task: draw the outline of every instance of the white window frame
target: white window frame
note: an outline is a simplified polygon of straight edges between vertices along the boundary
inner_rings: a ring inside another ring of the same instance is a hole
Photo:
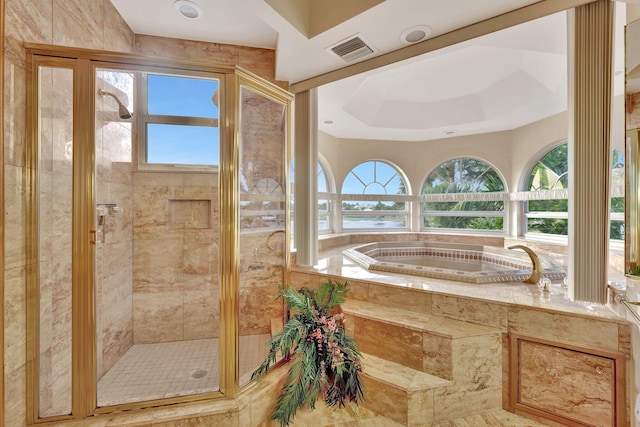
[[[224,97],[222,96],[224,75],[213,73],[200,72],[184,73],[169,73],[150,70],[141,72],[137,90],[138,94],[137,118],[138,136],[138,169],[143,170],[217,172],[220,165],[168,163],[148,163],[147,158],[148,149],[147,142],[147,124],[155,124],[178,125],[218,128],[220,144],[224,133],[220,129],[219,125],[222,121],[223,108],[220,103]],[[148,75],[156,75],[170,77],[214,80],[218,81],[219,102],[218,106],[219,118],[210,118],[153,114],[148,113]]]
[[[317,191],[318,215],[318,234],[327,234],[332,232],[332,200],[328,197],[323,197],[324,194],[328,194],[331,190],[331,184],[329,178],[327,169],[321,161],[318,161],[318,183],[320,183],[320,177],[324,176],[325,187],[327,191],[325,192]],[[326,210],[320,210],[319,205],[321,201],[326,202]],[[322,217],[325,221],[326,226],[323,228],[320,227],[320,221]]]
[[[504,188],[507,189],[504,178],[500,173],[499,170],[490,163],[482,159],[471,157],[455,157],[439,164],[430,171],[426,176],[420,189],[421,198],[420,207],[421,216],[420,219],[420,231],[474,234],[499,235],[505,235],[507,226],[508,193],[506,191],[494,193],[489,192],[475,193],[439,193],[423,194],[424,187],[431,174],[443,164],[458,159],[470,159],[482,162],[491,168],[498,176],[501,180]],[[457,228],[435,227],[425,227],[426,219],[432,217],[483,217],[502,218],[503,226],[501,230],[487,229]],[[450,202],[467,201],[471,202],[486,201],[502,201],[503,207],[501,211],[473,211],[425,210],[425,203],[436,202]]]
[[[338,197],[340,216],[340,229],[348,232],[359,231],[407,231],[411,229],[411,207],[412,197],[406,194],[341,194]],[[345,216],[362,217],[375,216],[396,217],[404,220],[405,227],[344,227],[344,220]],[[351,201],[376,203],[381,202],[404,202],[404,210],[369,210],[365,211],[357,210],[343,210],[343,202],[353,202]],[[388,161],[379,159],[371,159],[359,163],[352,168],[346,176],[345,180],[352,172],[363,185],[363,192],[370,183],[377,183],[384,188],[386,193],[386,186],[395,176],[395,175],[383,185],[377,181],[372,181],[365,183],[358,175],[353,172],[358,166],[371,162],[384,164],[392,168],[396,174],[403,182],[407,193],[410,192],[409,182],[403,172],[394,164]]]

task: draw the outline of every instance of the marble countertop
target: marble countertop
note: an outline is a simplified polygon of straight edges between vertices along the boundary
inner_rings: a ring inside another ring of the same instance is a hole
[[[599,304],[576,301],[569,299],[562,284],[552,284],[549,292],[544,292],[535,285],[522,282],[514,282],[487,284],[475,284],[401,274],[379,272],[366,270],[349,258],[343,255],[342,251],[353,246],[330,249],[320,253],[318,259],[318,263],[312,267],[294,265],[294,271],[312,271],[320,273],[354,279],[372,281],[390,285],[424,290],[437,293],[530,307],[538,307],[542,309],[591,316],[607,318],[623,321],[627,319],[627,314],[624,307],[619,304]],[[616,288],[626,290],[630,300],[634,300],[630,295],[640,295],[639,287],[635,281],[623,279],[616,282]]]

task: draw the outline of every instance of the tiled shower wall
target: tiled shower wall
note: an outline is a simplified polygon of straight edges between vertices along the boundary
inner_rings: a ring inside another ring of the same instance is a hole
[[[133,235],[134,242],[133,271],[133,337],[135,343],[147,343],[214,338],[219,336],[219,308],[218,251],[219,234],[217,173],[170,173],[138,171],[134,173],[134,187],[133,202],[134,206]]]
[[[109,0],[5,0],[4,93],[4,145],[5,178],[4,182],[5,200],[4,212],[5,230],[5,269],[4,273],[5,299],[4,325],[5,339],[5,394],[5,424],[10,427],[26,425],[26,351],[25,272],[27,264],[26,253],[25,207],[26,191],[24,179],[25,168],[26,114],[26,58],[22,42],[29,42],[126,52],[227,64],[237,64],[283,87],[285,83],[275,81],[274,54],[273,50],[169,39],[146,36],[135,36]],[[109,348],[116,338],[110,331],[104,337],[104,348]],[[112,226],[125,228],[127,209]],[[109,331],[124,330],[114,326],[105,328]],[[124,190],[127,185],[118,185],[119,190]],[[111,363],[105,358],[103,365]],[[117,252],[124,257],[127,252]],[[119,295],[117,290],[112,296]]]
[[[4,183],[5,199],[4,213],[5,229],[5,307],[4,318],[5,340],[5,395],[5,408],[4,419],[7,426],[26,426],[26,298],[25,273],[28,262],[37,262],[26,258],[26,184],[24,180],[26,149],[26,85],[27,79],[26,58],[23,42],[28,42],[131,52],[134,48],[134,34],[124,22],[109,0],[41,0],[37,1],[5,0],[4,89],[4,155],[5,179]],[[67,319],[70,307],[62,293],[65,287],[53,287],[57,292],[50,294],[51,313],[60,319]],[[51,117],[60,117],[70,107],[59,102],[52,102]],[[50,399],[53,406],[53,396],[65,394],[60,390],[52,390],[43,396],[43,409],[50,405],[45,400]],[[55,197],[71,201],[71,193],[63,191]],[[70,270],[60,263],[59,275],[70,275]],[[52,366],[56,375],[66,375],[65,371]],[[65,212],[58,212],[59,219],[70,218]],[[48,383],[55,382],[53,378],[43,378]],[[65,188],[53,185],[52,190]],[[62,173],[51,174],[55,176],[62,177]]]

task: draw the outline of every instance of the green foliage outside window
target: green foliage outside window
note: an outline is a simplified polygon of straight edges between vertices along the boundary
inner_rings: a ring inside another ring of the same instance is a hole
[[[569,188],[568,175],[568,144],[562,144],[551,150],[541,158],[532,170],[529,179],[529,191],[565,189]],[[527,225],[527,231],[547,234],[568,235],[568,218],[528,218]],[[568,199],[553,199],[551,200],[533,200],[528,202],[527,212],[568,212]],[[620,152],[613,150],[612,157],[612,174],[614,179],[624,179],[624,158]],[[624,221],[610,221],[610,239],[624,240]],[[619,213],[624,211],[624,197],[612,197],[610,212]]]
[[[426,178],[421,194],[442,194],[465,193],[498,192],[505,191],[504,183],[496,171],[489,165],[483,161],[469,158],[456,158],[441,164]],[[504,210],[504,202],[500,200],[484,201],[432,202],[425,202],[423,208],[425,212],[423,226],[427,228],[503,230],[503,219],[501,214]],[[465,212],[478,212],[477,216],[462,215],[458,216],[449,214],[456,211]],[[500,212],[499,216],[487,215],[488,212]],[[449,212],[445,215],[437,215],[437,211]]]

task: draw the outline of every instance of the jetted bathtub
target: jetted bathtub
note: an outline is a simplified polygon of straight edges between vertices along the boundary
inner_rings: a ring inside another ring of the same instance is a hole
[[[524,251],[487,246],[463,244],[410,241],[395,241],[369,243],[345,250],[344,254],[364,268],[375,271],[398,273],[479,284],[484,283],[509,282],[525,281],[531,275],[532,263],[528,255]],[[562,281],[566,276],[566,272],[551,259],[540,257],[543,269],[542,276],[554,281]]]

